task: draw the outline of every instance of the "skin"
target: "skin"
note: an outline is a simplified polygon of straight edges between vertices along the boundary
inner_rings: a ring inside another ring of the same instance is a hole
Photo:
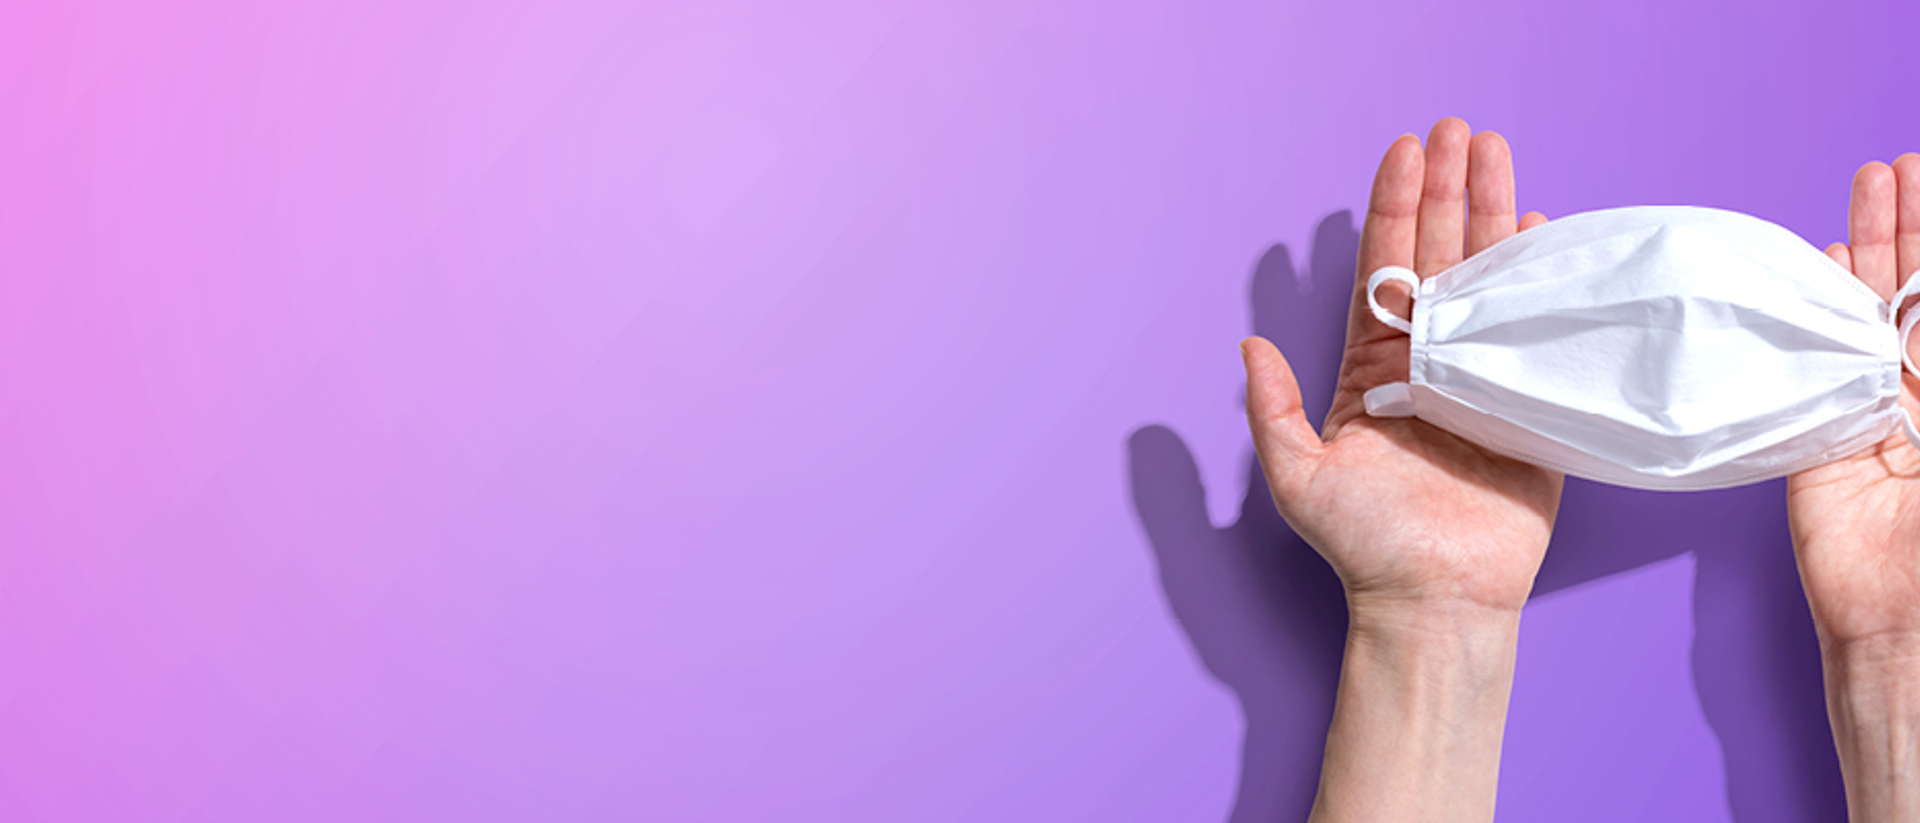
[[[1788,478],[1788,511],[1800,574],[1821,644],[1830,718],[1846,784],[1850,818],[1857,823],[1920,819],[1920,453],[1897,433],[1871,449]],[[1828,247],[1827,254],[1886,299],[1920,267],[1920,154],[1905,154],[1892,164],[1868,163],[1854,177],[1849,212],[1849,242]],[[1904,379],[1902,405],[1911,416],[1920,411],[1920,380],[1908,373]]]
[[[1320,433],[1305,419],[1295,378],[1282,353],[1261,337],[1241,344],[1248,378],[1248,416],[1257,452],[1279,512],[1330,564],[1345,585],[1351,626],[1312,821],[1465,821],[1492,819],[1500,744],[1511,686],[1520,613],[1543,559],[1562,489],[1562,475],[1486,452],[1420,420],[1368,418],[1361,396],[1374,386],[1407,379],[1409,338],[1373,318],[1364,295],[1365,278],[1383,265],[1409,266],[1424,279],[1545,218],[1535,212],[1517,218],[1510,147],[1496,132],[1472,134],[1466,122],[1450,117],[1435,124],[1424,147],[1406,134],[1390,145],[1375,178],[1362,234],[1355,290],[1336,395]],[[1401,285],[1382,288],[1381,301],[1406,317],[1411,298]]]
[[[1305,418],[1292,370],[1271,343],[1256,337],[1243,341],[1250,427],[1277,509],[1331,565],[1345,585],[1351,626],[1313,821],[1490,820],[1493,810],[1500,741],[1511,684],[1519,614],[1547,547],[1562,484],[1560,475],[1490,454],[1417,420],[1366,417],[1362,396],[1369,388],[1406,378],[1408,339],[1372,318],[1364,295],[1365,278],[1383,265],[1410,266],[1424,279],[1544,218],[1534,212],[1516,220],[1511,157],[1504,139],[1449,117],[1435,125],[1424,148],[1411,134],[1392,143],[1376,176],[1361,242],[1358,272],[1336,397],[1319,434]],[[1871,449],[1788,478],[1788,509],[1799,570],[1821,645],[1830,718],[1847,788],[1850,819],[1862,823],[1920,819],[1920,452],[1897,433]],[[1920,269],[1920,154],[1907,154],[1891,164],[1869,163],[1853,179],[1848,243],[1830,246],[1826,253],[1885,299]],[[1920,378],[1905,376],[1901,405],[1920,417]],[[1389,292],[1382,301],[1405,317],[1409,295]]]

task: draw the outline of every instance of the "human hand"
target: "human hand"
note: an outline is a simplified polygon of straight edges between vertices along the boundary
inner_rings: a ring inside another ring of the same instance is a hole
[[[1449,117],[1434,126],[1423,154],[1418,138],[1402,137],[1391,145],[1377,173],[1362,233],[1342,364],[1323,434],[1317,435],[1306,419],[1294,373],[1274,345],[1256,336],[1241,343],[1248,376],[1248,415],[1257,452],[1279,513],[1330,563],[1346,589],[1350,626],[1312,821],[1483,821],[1492,817],[1501,737],[1517,645],[1518,619],[1544,556],[1563,482],[1562,475],[1490,453],[1416,419],[1367,417],[1362,396],[1370,388],[1407,377],[1410,340],[1372,317],[1364,290],[1367,277],[1382,266],[1400,265],[1428,277],[1544,218],[1535,213],[1517,221],[1510,149],[1496,133],[1473,136],[1465,122]],[[1411,295],[1393,300],[1404,315]]]
[[[1804,586],[1824,650],[1875,639],[1920,638],[1920,453],[1898,432],[1871,449],[1791,476],[1788,482],[1788,513]],[[1890,167],[1877,161],[1861,168],[1854,178],[1849,213],[1849,243],[1831,245],[1826,252],[1886,300],[1920,265],[1920,154],[1907,154]],[[1901,403],[1910,415],[1920,409],[1915,379],[1905,376]]]
[[[1788,477],[1788,515],[1801,579],[1821,645],[1829,712],[1847,790],[1850,819],[1860,822],[1920,819],[1920,453],[1897,432],[1874,448]],[[1830,246],[1826,252],[1886,300],[1920,265],[1920,154],[1906,154],[1892,164],[1869,163],[1854,178],[1849,210],[1849,243]],[[1914,376],[1903,376],[1902,406],[1910,416],[1920,409]]]
[[[1367,389],[1407,377],[1410,339],[1373,318],[1363,292],[1368,275],[1386,265],[1406,266],[1427,278],[1520,230],[1546,221],[1536,212],[1517,222],[1511,154],[1503,138],[1489,131],[1472,137],[1466,123],[1452,117],[1435,124],[1423,155],[1419,139],[1407,134],[1392,143],[1377,172],[1361,237],[1358,271],[1338,385],[1322,434],[1316,435],[1303,414],[1299,389],[1284,356],[1258,336],[1241,343],[1248,375],[1248,413],[1256,447],[1277,507],[1288,523],[1323,555],[1343,580],[1355,619],[1374,612],[1397,613],[1404,608],[1515,614],[1525,602],[1545,552],[1562,485],[1560,474],[1496,455],[1417,419],[1367,417],[1361,397]],[[1411,297],[1403,293],[1382,299],[1404,316]]]

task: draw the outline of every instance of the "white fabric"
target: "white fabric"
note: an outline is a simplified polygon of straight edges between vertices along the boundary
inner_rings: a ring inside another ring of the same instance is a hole
[[[1492,451],[1589,479],[1648,489],[1692,490],[1741,485],[1800,471],[1861,450],[1901,430],[1919,447],[1920,433],[1899,406],[1903,365],[1920,373],[1905,353],[1905,341],[1920,321],[1920,309],[1894,325],[1902,302],[1920,292],[1920,276],[1911,276],[1890,305],[1824,254],[1781,226],[1736,212],[1692,207],[1636,207],[1576,214],[1520,233],[1423,282],[1403,267],[1385,267],[1370,276],[1366,295],[1376,319],[1411,336],[1409,381],[1374,388],[1364,396],[1369,415],[1417,417]],[[1411,320],[1402,320],[1379,305],[1373,292],[1394,279],[1415,289]]]

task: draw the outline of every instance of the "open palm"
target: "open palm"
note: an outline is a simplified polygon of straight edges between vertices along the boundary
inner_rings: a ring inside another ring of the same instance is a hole
[[[1920,453],[1898,433],[1876,446],[1855,455],[1793,475],[1788,480],[1788,510],[1801,576],[1823,646],[1830,648],[1868,638],[1893,635],[1920,636]],[[1830,246],[1827,253],[1886,300],[1920,265],[1920,154],[1907,154],[1891,166],[1871,162],[1855,175],[1849,213],[1849,243]],[[1907,375],[1900,402],[1910,415],[1920,410],[1915,377]]]
[[[1306,420],[1293,373],[1277,349],[1260,337],[1242,343],[1249,378],[1248,411],[1255,445],[1279,511],[1335,568],[1356,608],[1366,601],[1442,602],[1517,611],[1524,603],[1545,553],[1563,482],[1560,474],[1489,453],[1415,418],[1382,419],[1366,416],[1361,395],[1378,384],[1407,380],[1410,340],[1372,317],[1363,290],[1368,274],[1396,264],[1427,278],[1521,230],[1546,221],[1536,213],[1517,220],[1511,154],[1505,141],[1493,132],[1472,135],[1466,123],[1452,117],[1435,124],[1424,150],[1416,136],[1402,136],[1389,148],[1374,181],[1358,254],[1358,274],[1338,386],[1321,435]],[[1397,295],[1403,316],[1409,295]]]

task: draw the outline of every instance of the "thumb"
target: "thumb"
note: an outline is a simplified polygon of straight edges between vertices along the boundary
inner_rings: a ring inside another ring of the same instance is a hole
[[[1290,480],[1317,458],[1323,445],[1304,413],[1301,396],[1294,373],[1279,350],[1264,338],[1256,336],[1244,339],[1240,345],[1247,376],[1247,413],[1255,447],[1273,490],[1284,495],[1290,488]]]

